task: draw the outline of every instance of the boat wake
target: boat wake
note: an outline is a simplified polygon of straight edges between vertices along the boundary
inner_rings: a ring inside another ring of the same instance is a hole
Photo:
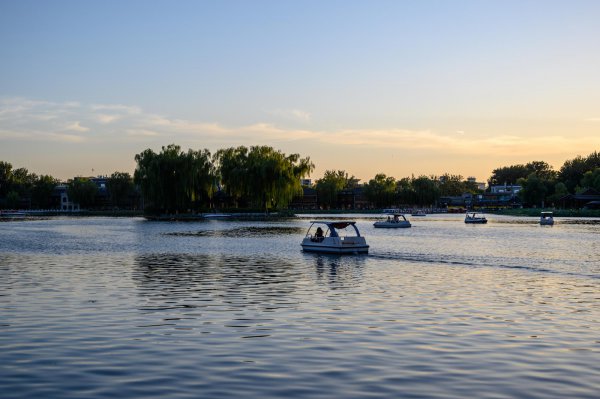
[[[591,274],[574,272],[562,270],[556,270],[541,266],[517,264],[494,263],[472,258],[468,259],[450,259],[428,254],[400,253],[384,253],[370,252],[369,258],[388,260],[398,260],[419,263],[452,265],[481,268],[495,268],[511,270],[521,270],[539,273],[544,273],[598,279],[600,279],[600,274]]]

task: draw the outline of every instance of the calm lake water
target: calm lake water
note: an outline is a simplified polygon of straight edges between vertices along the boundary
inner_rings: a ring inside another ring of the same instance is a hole
[[[462,215],[431,215],[411,218],[413,228],[393,230],[372,228],[373,218],[366,215],[352,215],[371,247],[369,255],[339,257],[302,253],[300,243],[312,217],[273,222],[219,221],[176,223],[150,222],[140,218],[68,218],[0,223],[0,395],[4,398],[104,398],[113,397],[166,398],[466,398],[597,398],[600,391],[600,220],[556,218],[555,226],[539,226],[536,219],[488,215],[488,225],[464,225]]]

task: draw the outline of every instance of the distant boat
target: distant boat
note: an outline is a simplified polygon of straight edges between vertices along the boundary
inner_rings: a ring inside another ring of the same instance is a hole
[[[374,225],[375,228],[407,228],[411,227],[411,224],[406,218],[403,214],[396,213],[392,217],[388,216],[387,220],[383,220],[375,222]]]
[[[552,225],[554,224],[553,213],[554,212],[541,212],[540,219],[540,225]]]
[[[210,214],[203,214],[202,216],[205,218],[211,219],[222,218],[227,218],[233,216],[230,214],[217,213],[214,213]]]
[[[421,210],[417,210],[417,211],[412,213],[411,216],[415,216],[420,217],[426,216],[426,215],[425,211]]]
[[[365,238],[361,236],[359,231],[355,224],[355,221],[311,221],[311,225],[308,230],[301,244],[303,251],[338,254],[351,254],[368,253],[369,245],[366,244]],[[353,227],[352,235],[340,237],[338,230],[344,229],[349,226]]]
[[[467,213],[465,217],[465,223],[468,224],[486,224],[487,220],[485,216],[476,216],[476,213],[472,212],[471,214]]]

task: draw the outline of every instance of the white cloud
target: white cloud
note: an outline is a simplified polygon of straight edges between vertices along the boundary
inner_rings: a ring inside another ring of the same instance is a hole
[[[65,130],[80,132],[86,132],[90,130],[88,127],[82,126],[81,125],[79,121],[76,121],[69,124],[65,127]]]
[[[135,137],[155,137],[159,136],[159,133],[150,130],[144,129],[127,129],[126,132],[128,136]]]
[[[49,133],[44,135],[49,141],[70,142],[68,143],[80,143],[86,141],[84,137],[76,135],[64,134],[53,133]]]
[[[119,112],[123,114],[137,115],[142,113],[142,108],[135,106],[130,106],[119,104],[94,104],[90,106],[91,110],[96,111],[112,111]]]
[[[122,116],[121,115],[107,114],[96,114],[95,117],[98,122],[104,124],[109,124],[114,122],[122,118]]]
[[[497,156],[501,155],[530,156],[541,156],[549,154],[579,153],[588,148],[600,148],[600,135],[581,135],[576,139],[558,135],[525,138],[521,135],[504,135],[479,138],[466,135],[462,130],[446,134],[427,129],[417,130],[396,128],[384,129],[342,129],[328,130],[292,128],[281,122],[264,121],[243,126],[228,126],[221,123],[177,119],[145,112],[141,107],[118,104],[105,104],[83,105],[76,102],[57,103],[16,98],[0,99],[0,140],[63,141],[73,143],[81,143],[86,141],[118,144],[128,141],[136,142],[142,140],[149,143],[164,144],[168,142],[200,142],[206,145],[251,145],[265,143],[301,142],[307,148],[327,147],[340,152],[344,147],[390,149],[401,151],[422,150],[435,156],[446,154]],[[311,114],[298,110],[287,110],[287,114],[308,120]],[[85,138],[75,133],[86,133]]]

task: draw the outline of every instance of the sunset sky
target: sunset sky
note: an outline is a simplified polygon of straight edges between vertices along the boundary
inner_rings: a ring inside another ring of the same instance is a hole
[[[366,182],[379,172],[396,177],[450,173],[486,180],[494,168],[537,160],[546,161],[558,169],[565,160],[600,150],[600,1],[478,1],[54,1],[0,0],[0,159],[39,174],[50,174],[60,179],[135,170],[134,155],[149,147],[157,151],[172,142],[187,148],[215,150],[231,146],[270,145],[285,152],[309,156],[316,166],[312,178],[320,178],[326,169],[342,169]]]

